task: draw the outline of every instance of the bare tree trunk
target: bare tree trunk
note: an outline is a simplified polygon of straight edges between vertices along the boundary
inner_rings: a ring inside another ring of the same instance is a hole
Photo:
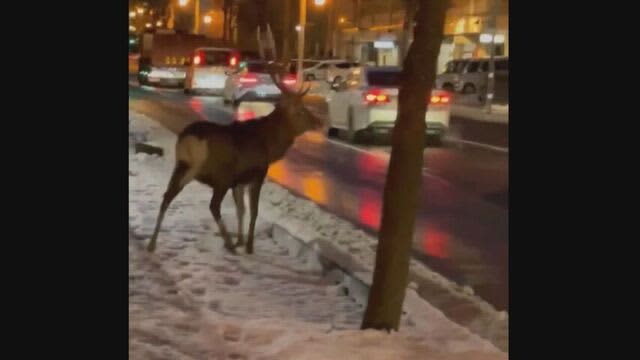
[[[412,25],[415,17],[415,12],[417,5],[416,0],[403,0],[404,4],[405,11],[405,15],[403,25],[403,30],[399,46],[399,60],[401,64],[404,60],[408,50],[409,44],[409,40],[412,29]]]
[[[283,22],[282,41],[282,55],[281,59],[284,64],[290,60],[290,38],[291,24],[292,4],[292,0],[284,0]]]
[[[402,78],[398,99],[398,113],[392,137],[392,149],[384,192],[383,211],[376,256],[376,261],[373,281],[362,325],[363,330],[369,328],[391,330],[398,330],[408,278],[410,251],[413,238],[416,214],[421,197],[422,167],[425,132],[425,116],[427,108],[427,97],[434,84],[437,60],[443,35],[445,12],[448,6],[448,0],[419,0],[413,42],[404,61]]]

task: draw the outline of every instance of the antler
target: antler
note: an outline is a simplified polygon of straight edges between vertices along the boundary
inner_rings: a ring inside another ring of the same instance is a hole
[[[283,93],[300,97],[304,97],[311,88],[311,85],[307,85],[306,89],[295,92],[293,92],[287,87],[283,85],[279,79],[284,71],[283,71],[282,67],[274,63],[272,63],[267,67],[267,71],[275,85]]]

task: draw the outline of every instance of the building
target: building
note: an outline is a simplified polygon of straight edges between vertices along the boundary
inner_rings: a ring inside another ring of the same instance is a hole
[[[382,1],[378,0],[353,0],[340,2],[337,6],[337,31],[336,54],[340,57],[345,57],[381,65],[400,65],[399,41],[402,37],[405,14],[403,0]],[[491,0],[451,0],[451,6],[446,15],[444,33],[444,40],[440,51],[439,70],[443,70],[447,61],[454,59],[488,57],[488,44],[484,43],[491,30],[489,26]],[[509,38],[508,33],[508,0],[498,0],[496,15],[496,55],[508,55]]]

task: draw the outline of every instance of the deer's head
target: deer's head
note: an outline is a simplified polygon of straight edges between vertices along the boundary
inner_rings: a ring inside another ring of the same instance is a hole
[[[281,82],[282,72],[270,71],[269,73],[274,83],[281,91],[281,95],[275,107],[282,113],[285,119],[296,131],[301,133],[306,131],[319,129],[324,126],[324,121],[312,113],[304,106],[303,99],[306,94],[309,90],[310,86],[305,89],[300,89],[299,91],[295,91]]]

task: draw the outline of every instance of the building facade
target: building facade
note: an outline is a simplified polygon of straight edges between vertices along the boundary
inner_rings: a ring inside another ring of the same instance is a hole
[[[379,65],[400,65],[399,41],[402,37],[405,14],[403,1],[354,0],[342,2],[337,11],[338,21],[336,55]],[[496,27],[494,39],[496,43],[495,52],[496,56],[509,56],[508,7],[508,0],[451,0],[451,6],[446,15],[443,42],[438,63],[439,71],[443,70],[446,62],[454,59],[467,58],[480,58],[489,56],[489,44],[485,43],[493,32],[490,25],[492,16],[491,9],[492,1],[497,1],[495,12]]]

